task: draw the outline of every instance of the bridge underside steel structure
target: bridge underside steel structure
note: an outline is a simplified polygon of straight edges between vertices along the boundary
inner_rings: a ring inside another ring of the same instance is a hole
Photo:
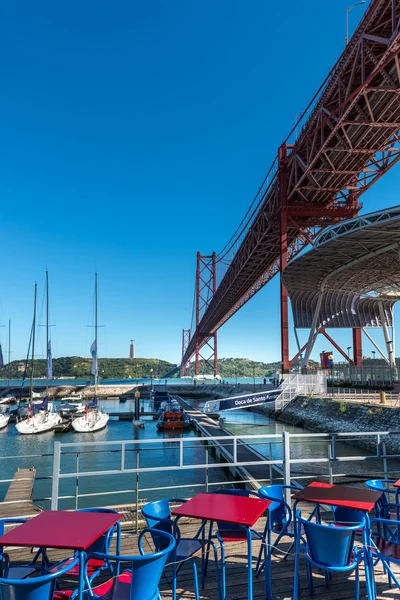
[[[322,85],[319,93],[310,103],[302,115],[304,123],[299,136],[293,144],[289,143],[290,135],[281,147],[270,171],[258,192],[253,203],[254,209],[227,250],[217,255],[216,262],[226,260],[230,250],[240,244],[225,274],[205,308],[182,358],[183,366],[195,355],[197,360],[200,349],[216,337],[216,331],[309,244],[313,244],[321,230],[337,222],[355,217],[360,209],[359,198],[400,159],[400,59],[400,0],[372,0],[363,18],[346,48]],[[288,372],[294,359],[289,356],[288,313],[288,292],[281,282],[281,336],[282,372]],[[354,363],[361,365],[361,329],[354,326],[353,337]]]
[[[400,300],[400,205],[392,208],[368,214],[329,228],[317,237],[313,248],[289,264],[282,273],[282,281],[289,294],[295,328],[306,328],[310,330],[308,341],[298,353],[302,358],[302,366],[306,369],[315,340],[320,332],[324,334],[349,362],[353,362],[326,333],[327,328],[345,328],[362,329],[378,350],[391,369],[395,369],[393,305]],[[367,332],[366,328],[382,328],[386,345],[387,355],[383,353]],[[302,354],[305,350],[304,360]]]

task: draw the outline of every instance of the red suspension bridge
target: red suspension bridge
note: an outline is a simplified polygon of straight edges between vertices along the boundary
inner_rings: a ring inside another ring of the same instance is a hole
[[[277,156],[242,222],[226,246],[219,254],[197,255],[194,313],[195,329],[183,331],[181,374],[186,374],[190,359],[195,356],[195,373],[199,372],[201,358],[218,374],[217,330],[307,246],[311,244],[322,229],[340,221],[356,216],[361,207],[359,198],[400,159],[400,0],[372,0],[362,20],[341,56],[298,121],[304,123],[299,137],[290,144],[295,127],[277,151]],[[289,357],[288,294],[282,283],[280,287],[282,372],[287,372],[301,352]],[[353,329],[353,365],[362,366],[361,329]],[[227,265],[226,272],[217,285],[217,266]]]

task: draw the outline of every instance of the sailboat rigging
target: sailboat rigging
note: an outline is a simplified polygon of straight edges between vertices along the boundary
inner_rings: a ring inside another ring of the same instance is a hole
[[[16,425],[17,431],[22,434],[34,434],[46,432],[52,430],[54,426],[61,422],[61,416],[52,412],[52,405],[49,401],[48,394],[48,388],[49,370],[47,364],[46,391],[46,397],[39,401],[33,401],[33,386],[35,346],[36,318],[37,285],[35,282],[34,303],[34,313],[32,326],[31,339],[32,344],[30,380],[30,391],[28,403],[28,418],[20,421]],[[47,349],[49,342],[49,335],[48,314],[49,306],[48,283],[48,273],[46,270],[46,333]]]
[[[97,397],[98,391],[98,277],[96,272],[95,275],[95,323],[94,327],[95,331],[95,338],[91,346],[90,350],[92,358],[92,368],[91,372],[94,377],[94,385],[95,391],[93,400],[85,406],[85,415],[80,417],[75,418],[72,422],[72,426],[76,432],[94,432],[105,428],[109,419],[109,415],[99,410]]]

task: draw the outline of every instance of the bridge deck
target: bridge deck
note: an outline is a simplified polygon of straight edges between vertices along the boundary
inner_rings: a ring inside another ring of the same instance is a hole
[[[227,576],[227,599],[232,600],[247,600],[247,571],[246,567],[247,557],[246,545],[242,543],[226,544]],[[283,551],[288,548],[288,544],[282,544],[279,551],[273,556],[272,575],[272,594],[273,600],[291,600],[293,596],[294,559],[292,554],[287,560],[283,561]],[[314,598],[328,600],[354,600],[354,574],[348,575],[334,574],[329,590],[325,589],[323,573],[314,570]],[[178,600],[193,600],[194,596],[193,583],[193,573],[190,564],[184,564],[178,576],[178,584],[177,595]],[[381,567],[377,566],[375,570],[377,589],[377,600],[400,600],[400,591],[394,588],[390,589]],[[201,600],[217,600],[218,596],[215,580],[214,561],[210,561],[205,588],[199,592]],[[137,544],[137,535],[129,532],[124,532],[122,536],[121,553],[127,555],[138,555]],[[163,600],[172,600],[172,592],[167,577],[171,571],[167,568],[160,585],[161,596]],[[253,596],[255,600],[260,600],[264,598],[264,579],[262,574],[257,580],[253,575]],[[308,598],[304,556],[300,562],[300,589],[302,598]],[[197,531],[198,523],[188,519],[185,523],[181,521],[182,537],[189,537]],[[24,561],[32,556],[26,549],[8,549],[12,561]],[[50,551],[49,555],[52,560],[58,560],[66,556],[65,551]],[[364,570],[362,566],[360,571],[361,589],[361,597],[365,597],[365,587]],[[253,573],[260,546],[258,542],[254,542],[253,549]],[[61,582],[61,589],[68,589],[72,587],[67,579]],[[150,539],[146,539],[145,550],[149,552],[153,550]],[[257,531],[263,531],[264,523],[262,518],[256,525]],[[97,578],[98,582],[106,580],[107,576]],[[394,570],[399,576],[400,568],[395,566]],[[196,561],[200,573],[200,557]],[[115,550],[112,545],[111,551]]]

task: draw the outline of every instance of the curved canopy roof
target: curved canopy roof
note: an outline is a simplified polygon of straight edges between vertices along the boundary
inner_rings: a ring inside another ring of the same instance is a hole
[[[400,205],[395,207],[361,216],[328,228],[318,236],[312,249],[289,264],[282,273],[282,279],[291,299],[295,327],[311,327],[316,310],[321,301],[317,326],[325,327],[380,327],[385,321],[388,326],[392,326],[392,311],[394,303],[400,299]]]

